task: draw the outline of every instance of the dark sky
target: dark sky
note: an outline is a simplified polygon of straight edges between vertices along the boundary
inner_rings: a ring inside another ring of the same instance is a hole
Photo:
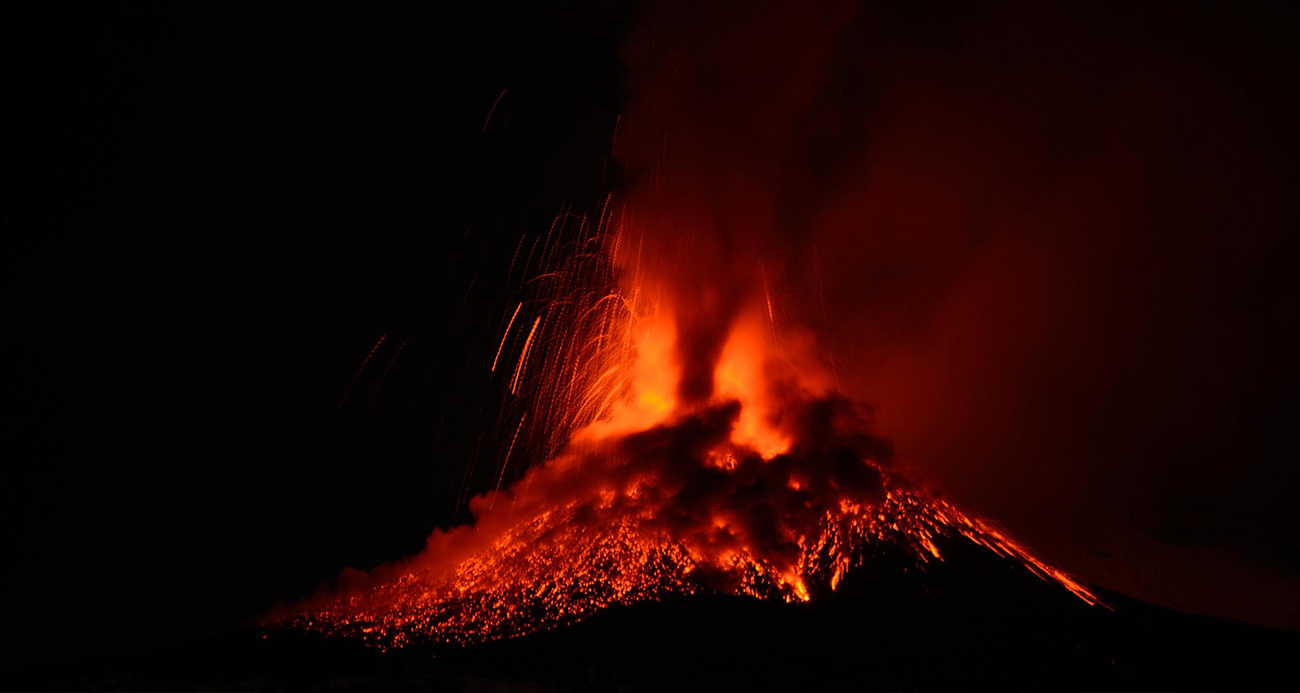
[[[876,406],[878,427],[919,474],[966,507],[994,518],[1081,578],[1185,609],[1297,628],[1300,543],[1289,520],[1296,460],[1288,405],[1297,391],[1295,301],[1297,156],[1293,21],[1284,4],[1057,7],[881,4],[776,22],[762,12],[609,9],[598,3],[521,11],[465,8],[418,14],[196,12],[12,17],[5,42],[9,136],[4,362],[9,365],[6,611],[28,640],[6,658],[141,645],[248,623],[277,600],[299,599],[349,566],[368,567],[418,551],[431,529],[465,519],[457,500],[469,461],[502,445],[497,386],[478,375],[518,288],[507,268],[520,239],[537,239],[563,205],[592,210],[609,190],[643,190],[644,157],[632,148],[611,159],[614,122],[622,114],[630,148],[666,127],[699,134],[694,149],[674,151],[670,164],[770,207],[762,252],[778,259],[790,287],[786,309],[803,315],[836,358],[844,389]],[[350,392],[352,375],[382,334],[387,336]]]

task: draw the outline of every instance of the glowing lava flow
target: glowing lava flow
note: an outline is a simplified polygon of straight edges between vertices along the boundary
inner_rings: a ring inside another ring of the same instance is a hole
[[[774,333],[770,298],[738,310],[714,365],[712,395],[701,401],[679,402],[680,350],[675,349],[679,321],[657,300],[653,311],[636,312],[637,298],[588,295],[580,316],[593,334],[537,332],[544,318],[520,319],[516,306],[509,325],[530,325],[507,383],[512,395],[534,370],[568,412],[574,430],[566,445],[506,488],[472,499],[475,524],[433,534],[422,555],[367,575],[304,607],[289,620],[299,627],[358,637],[387,648],[417,641],[468,643],[513,636],[575,621],[606,607],[682,593],[713,591],[800,602],[838,587],[846,575],[882,551],[901,552],[918,566],[943,559],[942,547],[971,542],[1094,604],[1097,597],[1066,575],[1038,561],[1001,532],[912,487],[892,471],[890,445],[867,432],[867,409],[835,393],[817,365],[807,336]],[[509,444],[512,452],[525,419],[519,417]],[[576,390],[564,372],[584,380]],[[642,294],[639,279],[630,295]]]

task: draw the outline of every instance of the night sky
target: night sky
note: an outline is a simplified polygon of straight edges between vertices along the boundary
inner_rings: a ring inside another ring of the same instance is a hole
[[[466,462],[501,447],[500,386],[481,375],[519,288],[507,272],[517,246],[540,236],[563,208],[595,214],[607,195],[642,191],[663,130],[677,132],[668,172],[711,194],[724,214],[761,199],[775,221],[760,239],[727,229],[700,257],[726,258],[729,245],[748,240],[797,287],[821,282],[820,297],[792,293],[788,303],[836,356],[843,389],[876,407],[876,424],[914,474],[963,507],[998,520],[1045,558],[1102,587],[1184,610],[1300,629],[1300,547],[1292,513],[1296,455],[1290,409],[1298,390],[1295,262],[1298,185],[1295,18],[1286,4],[1043,7],[887,3],[784,17],[767,5],[704,10],[581,3],[533,8],[247,14],[202,10],[11,17],[6,36],[7,187],[3,362],[8,365],[5,604],[11,632],[24,634],[3,661],[134,648],[251,624],[274,604],[301,599],[349,567],[367,568],[420,551],[431,530],[465,521],[464,484],[481,493],[495,480]],[[625,149],[612,151],[617,121]]]

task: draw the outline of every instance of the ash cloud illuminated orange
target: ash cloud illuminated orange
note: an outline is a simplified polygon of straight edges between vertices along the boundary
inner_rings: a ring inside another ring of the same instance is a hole
[[[1035,547],[1099,585],[1176,608],[1282,627],[1298,627],[1296,544],[1287,519],[1293,475],[1288,409],[1295,382],[1295,91],[1276,71],[1294,43],[1223,8],[1169,5],[1004,3],[937,7],[910,3],[660,3],[650,3],[626,52],[631,83],[617,151],[629,164],[631,204],[646,222],[663,217],[658,244],[689,249],[673,271],[692,290],[715,281],[746,286],[745,306],[771,302],[776,320],[801,323],[816,334],[822,359],[843,391],[875,405],[878,431],[898,443],[900,465],[940,487],[964,507],[998,518]]]
[[[546,272],[577,288],[550,305],[590,305],[568,321],[554,319],[549,307],[534,320],[521,350],[506,349],[512,396],[534,379],[556,396],[538,397],[525,417],[573,432],[557,444],[526,445],[532,466],[513,484],[470,500],[475,523],[432,535],[423,554],[364,575],[348,575],[339,589],[311,601],[289,619],[298,625],[397,646],[413,640],[476,642],[562,625],[607,607],[678,593],[716,591],[800,602],[837,587],[874,554],[892,553],[923,567],[956,543],[990,552],[1095,604],[1091,591],[1030,555],[1005,534],[913,486],[895,469],[893,448],[870,430],[871,409],[840,393],[833,362],[805,328],[797,305],[826,307],[821,287],[799,282],[811,247],[801,236],[816,204],[808,184],[802,137],[790,139],[816,110],[842,27],[856,19],[847,6],[827,6],[809,13],[783,4],[721,22],[705,10],[704,36],[692,36],[685,16],[670,17],[678,38],[640,36],[629,43],[630,70],[638,87],[617,152],[628,168],[629,187],[597,223]],[[779,34],[804,50],[762,51],[766,41]]]

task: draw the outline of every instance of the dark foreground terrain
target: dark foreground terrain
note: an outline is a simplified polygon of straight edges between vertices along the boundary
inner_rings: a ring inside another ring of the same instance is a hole
[[[385,653],[349,640],[282,630],[253,630],[230,633],[129,654],[35,662],[3,672],[4,688],[44,690],[656,690],[1042,689],[1209,690],[1290,689],[1300,652],[1300,635],[1176,612],[1104,592],[1113,610],[1087,605],[1056,586],[978,552],[950,553],[921,572],[879,559],[880,570],[860,570],[837,590],[805,604],[787,604],[720,595],[701,595],[609,609],[583,622],[524,637],[465,648],[416,646]]]

